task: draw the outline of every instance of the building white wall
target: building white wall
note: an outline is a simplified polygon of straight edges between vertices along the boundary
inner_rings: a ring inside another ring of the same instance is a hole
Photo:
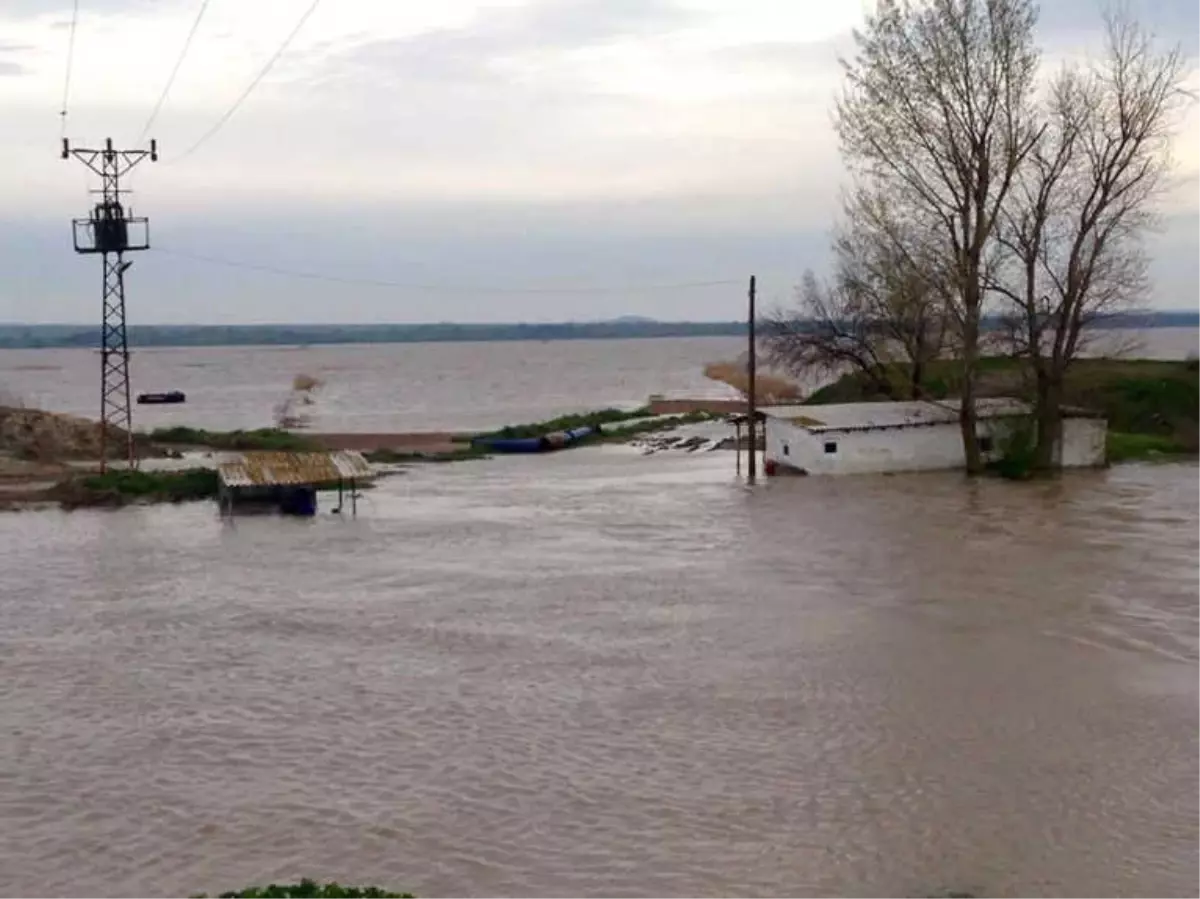
[[[1058,449],[1061,465],[1065,467],[1096,467],[1106,465],[1106,421],[1102,419],[1086,418],[1068,418],[1063,421],[1062,441]]]
[[[767,419],[765,457],[781,465],[805,471],[810,474],[844,474],[953,469],[965,463],[958,423],[858,431],[834,431],[823,433],[812,433],[803,428],[778,419]],[[826,443],[836,444],[836,450],[830,454],[825,451]],[[981,423],[981,433],[986,427]]]
[[[766,424],[765,458],[780,465],[814,474],[847,474],[956,469],[966,465],[958,422],[901,428],[813,433],[785,420],[768,418]],[[1062,465],[1072,467],[1103,465],[1105,460],[1105,424],[1104,420],[1074,418],[1065,420],[1061,454]],[[979,436],[991,438],[993,448],[984,454],[987,461],[998,458],[1001,444],[1012,420],[982,420],[978,427]],[[825,453],[825,442],[836,443],[836,452]]]

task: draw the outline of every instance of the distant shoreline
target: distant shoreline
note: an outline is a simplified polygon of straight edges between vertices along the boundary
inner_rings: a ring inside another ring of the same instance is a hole
[[[127,333],[131,347],[302,346],[308,345],[595,340],[613,340],[702,337],[745,337],[745,321],[708,322],[633,320],[616,320],[603,322],[567,323],[338,325],[334,324],[262,325],[130,325]],[[99,327],[90,325],[40,325],[0,324],[0,349],[73,348],[92,348],[99,345]],[[1167,328],[1200,328],[1200,313],[1179,311],[1113,316],[1095,325],[1099,329],[1145,330]]]

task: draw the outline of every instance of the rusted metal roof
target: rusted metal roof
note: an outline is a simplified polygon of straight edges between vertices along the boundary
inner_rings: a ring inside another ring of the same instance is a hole
[[[372,468],[361,453],[350,451],[296,453],[295,452],[246,452],[220,463],[217,468],[220,481],[227,487],[312,485],[328,484],[351,479],[364,480],[372,477]]]

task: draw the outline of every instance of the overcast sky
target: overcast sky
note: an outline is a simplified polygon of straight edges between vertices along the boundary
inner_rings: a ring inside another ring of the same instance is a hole
[[[150,215],[154,249],[138,255],[128,278],[129,319],[141,323],[512,321],[585,320],[636,314],[667,319],[728,319],[742,315],[745,278],[757,273],[766,303],[785,302],[805,268],[826,266],[829,227],[844,178],[829,117],[839,69],[867,0],[534,0],[407,2],[392,0],[324,0],[268,77],[212,139],[187,152],[226,111],[295,25],[312,0],[212,0],[154,127],[162,161],[143,165],[132,180],[134,213]],[[86,215],[92,178],[57,152],[72,0],[0,0],[0,195],[0,322],[91,322],[99,317],[100,262],[71,251],[70,218]],[[66,131],[76,145],[134,145],[178,55],[202,0],[81,0]],[[1167,227],[1154,243],[1157,307],[1196,309],[1199,238],[1197,118],[1191,115],[1178,150],[1180,182],[1164,211]],[[1100,8],[1090,0],[1047,0],[1041,32],[1050,59],[1096,45]],[[1142,20],[1194,51],[1199,29],[1196,0],[1134,3]],[[211,260],[346,278],[401,282],[405,287],[372,286],[290,277]],[[653,290],[632,289],[715,281],[736,284]],[[607,292],[556,292],[563,286],[614,288]]]

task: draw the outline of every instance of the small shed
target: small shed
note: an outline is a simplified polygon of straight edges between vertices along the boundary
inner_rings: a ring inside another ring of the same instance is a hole
[[[357,485],[372,479],[374,475],[370,465],[361,453],[349,451],[313,452],[298,453],[257,451],[243,453],[222,460],[218,465],[218,499],[222,510],[232,513],[236,504],[273,508],[286,514],[310,516],[316,513],[316,495],[318,490],[335,488],[338,492],[338,512],[342,507],[346,488],[350,493],[352,512],[356,512]]]
[[[765,458],[768,470],[812,474],[844,474],[956,469],[965,465],[959,420],[960,400],[875,402],[805,406],[767,406]],[[1063,467],[1102,466],[1105,462],[1106,423],[1103,418],[1080,410],[1066,410],[1062,438],[1056,452]],[[1032,410],[1026,402],[1011,398],[977,399],[977,432],[985,460],[999,458],[1001,441],[1021,420],[1027,420]]]

